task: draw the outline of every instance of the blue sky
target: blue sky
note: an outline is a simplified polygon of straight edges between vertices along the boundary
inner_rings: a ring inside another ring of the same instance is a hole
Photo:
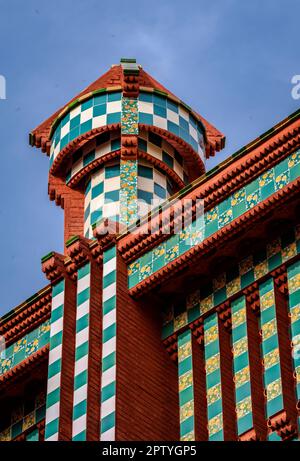
[[[28,132],[123,57],[135,57],[143,67],[170,90],[217,126],[227,137],[227,145],[224,151],[208,162],[210,168],[297,109],[300,103],[291,97],[291,77],[300,73],[299,29],[300,3],[296,0],[206,0],[155,0],[150,1],[140,0],[106,2],[102,0],[9,0],[0,0],[1,27],[0,32],[0,74],[5,76],[7,84],[7,101],[0,100],[0,144],[2,165],[0,187],[1,206],[0,211],[0,227],[2,264],[0,270],[0,316],[44,286],[47,282],[41,271],[40,258],[51,250],[63,251],[63,211],[48,200],[47,189],[48,157],[28,145]]]

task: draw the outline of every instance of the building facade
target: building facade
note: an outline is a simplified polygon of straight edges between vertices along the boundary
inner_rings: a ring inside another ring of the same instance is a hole
[[[0,361],[0,440],[93,441],[166,440],[199,441],[256,440],[280,441],[297,440],[299,436],[300,386],[300,111],[291,115],[207,173],[204,162],[224,147],[225,137],[206,120],[156,81],[133,59],[124,59],[30,133],[30,143],[50,157],[48,197],[64,210],[64,255],[53,251],[42,258],[42,270],[49,283],[44,288],[0,319],[0,334],[6,343]]]

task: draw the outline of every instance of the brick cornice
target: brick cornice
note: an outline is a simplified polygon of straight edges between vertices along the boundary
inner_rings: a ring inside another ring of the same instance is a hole
[[[210,178],[201,178],[192,185],[192,189],[174,196],[174,200],[189,199],[193,201],[192,212],[194,216],[196,209],[196,201],[200,199],[204,200],[204,208],[206,212],[233,193],[250,182],[262,173],[272,167],[285,158],[294,150],[300,147],[300,122],[298,121],[291,127],[275,138],[268,141],[267,145],[261,146],[260,150],[256,149],[240,159],[223,170]],[[142,222],[139,228],[131,234],[124,235],[118,242],[118,247],[124,258],[128,262],[138,257],[153,246],[168,238],[163,229],[159,229],[155,232],[150,232],[150,228],[148,223]],[[154,217],[151,225],[155,230],[158,220],[164,218]],[[165,211],[159,213],[162,215],[168,213],[168,208],[166,207]]]
[[[67,253],[69,257],[72,262],[72,268],[77,271],[81,266],[95,259],[97,262],[97,256],[96,252],[91,249],[91,245],[93,244],[93,241],[86,238],[80,236],[76,236],[71,239],[66,244],[67,249]]]
[[[288,201],[294,196],[299,193],[300,182],[300,178],[278,191],[270,197],[236,219],[235,220],[206,239],[201,243],[195,246],[158,271],[154,273],[130,290],[130,294],[135,297],[138,297],[152,289],[157,285],[162,283],[198,259],[202,257],[220,244],[224,244],[227,240],[232,238],[238,232],[248,227],[250,223],[254,224],[260,220],[277,207]]]
[[[175,333],[163,341],[163,344],[166,350],[172,361],[176,362],[177,363],[178,354],[177,335],[178,337],[177,333]]]
[[[268,419],[267,424],[268,428],[272,430],[272,431],[276,431],[278,435],[282,438],[283,441],[293,439],[297,434],[297,427],[292,423],[290,419],[286,413],[286,411],[283,411],[278,414]]]
[[[0,390],[7,385],[12,383],[16,379],[20,379],[24,374],[29,372],[33,368],[37,366],[42,362],[47,359],[49,351],[49,346],[48,344],[31,355],[14,367],[2,375],[0,377]]]
[[[59,279],[63,278],[66,274],[65,260],[65,256],[61,254],[55,252],[51,252],[47,257],[43,258],[42,263],[42,270],[45,275],[49,281],[53,283],[57,282]]]

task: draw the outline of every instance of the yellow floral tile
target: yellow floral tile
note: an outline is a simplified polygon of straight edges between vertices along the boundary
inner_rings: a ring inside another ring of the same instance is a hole
[[[265,340],[274,335],[277,331],[277,326],[276,319],[273,319],[268,322],[262,325],[262,329],[261,327],[262,332],[262,336],[263,340]]]
[[[246,195],[245,189],[244,188],[234,193],[231,199],[231,206],[235,206],[241,202],[245,199]]]
[[[252,406],[251,397],[249,396],[243,400],[237,403],[236,408],[237,417],[238,419],[241,418],[246,415],[252,411]]]
[[[300,383],[300,366],[296,367],[295,372],[297,385],[298,384]]]
[[[235,357],[237,357],[248,350],[248,342],[246,336],[238,341],[234,342],[233,347],[233,353]]]
[[[0,441],[10,441],[11,439],[11,428],[9,428],[4,431],[0,433]]]
[[[209,374],[220,368],[220,355],[219,353],[207,359],[205,365],[206,373]]]
[[[174,330],[177,331],[188,323],[187,312],[185,311],[178,316],[174,318]]]
[[[218,339],[218,327],[219,326],[215,325],[214,326],[205,331],[204,335],[205,339],[205,344],[208,344]]]
[[[234,379],[235,384],[237,388],[241,386],[245,383],[249,381],[250,381],[250,373],[249,366],[246,367],[240,370],[235,374]]]
[[[207,390],[207,402],[209,406],[221,398],[222,395],[221,390],[221,383],[218,384],[212,387]]]
[[[214,306],[213,300],[213,296],[211,295],[206,298],[202,300],[201,299],[200,306],[200,313],[203,314],[207,312],[213,308]]]
[[[181,392],[189,387],[193,385],[193,375],[191,370],[180,376],[179,377],[179,392]]]
[[[223,421],[222,414],[220,414],[216,416],[208,421],[208,430],[210,435],[212,435],[222,430],[223,426]]]
[[[246,322],[246,308],[242,308],[232,314],[232,326],[235,328],[242,324]]]
[[[228,297],[231,296],[239,291],[240,291],[241,287],[240,278],[237,278],[229,282],[228,283],[226,287],[226,293]]]
[[[277,379],[269,384],[266,389],[268,401],[273,399],[282,394],[282,390],[281,379]]]
[[[185,434],[182,438],[181,436],[181,441],[195,441],[195,436],[194,431],[189,432],[188,434]]]
[[[279,349],[277,348],[275,349],[264,356],[264,365],[265,369],[267,369],[278,363],[279,363]]]
[[[268,265],[267,261],[264,261],[259,264],[258,264],[254,267],[254,271],[255,279],[257,280],[265,275],[269,272]]]
[[[180,420],[181,422],[189,418],[194,415],[194,401],[192,400],[180,407]]]
[[[298,290],[300,290],[300,273],[296,275],[288,281],[289,291],[290,295]]]
[[[275,305],[275,299],[273,290],[272,290],[261,296],[260,300],[260,304],[261,310],[264,310],[274,305]]]
[[[266,171],[265,173],[261,175],[258,181],[259,181],[259,186],[262,187],[271,182],[274,178],[274,173],[273,169]]]
[[[286,247],[282,249],[282,256],[283,262],[285,262],[293,257],[297,255],[297,247],[295,242],[292,243]]]
[[[291,309],[290,313],[291,319],[291,323],[293,323],[299,320],[300,318],[300,304]]]
[[[190,341],[187,341],[186,343],[178,347],[178,359],[181,361],[186,358],[192,355],[192,346]]]
[[[267,257],[269,258],[281,252],[281,243],[280,239],[277,239],[271,242],[272,243],[267,244]]]
[[[33,412],[24,417],[23,422],[23,426],[22,430],[24,431],[31,427],[31,426],[35,424],[35,413]]]

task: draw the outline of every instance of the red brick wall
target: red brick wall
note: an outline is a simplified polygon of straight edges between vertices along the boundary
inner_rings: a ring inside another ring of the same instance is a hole
[[[157,441],[170,440],[179,440],[179,412],[177,367],[175,363],[171,361],[162,344],[161,337],[161,322],[158,302],[136,302],[128,295],[126,266],[118,254],[117,260],[117,386],[116,393],[117,397],[116,434],[116,440],[153,440]]]

